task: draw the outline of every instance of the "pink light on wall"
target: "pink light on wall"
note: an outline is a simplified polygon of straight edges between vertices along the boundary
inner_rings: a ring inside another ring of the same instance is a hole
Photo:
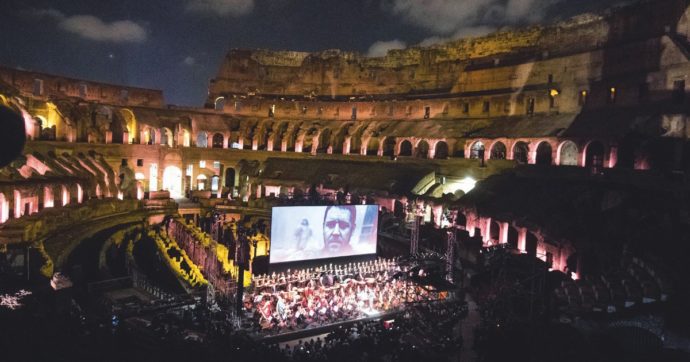
[[[44,188],[44,207],[47,208],[54,207],[54,200],[52,188],[48,186]]]
[[[14,214],[15,218],[20,218],[21,216],[21,210],[22,206],[21,199],[21,194],[18,190],[14,190]]]
[[[77,201],[80,205],[82,203],[83,197],[83,192],[82,188],[78,183],[77,185]]]
[[[67,206],[65,205],[69,204],[69,198],[70,196],[66,186],[62,185],[64,186],[61,186],[62,192],[62,206]]]

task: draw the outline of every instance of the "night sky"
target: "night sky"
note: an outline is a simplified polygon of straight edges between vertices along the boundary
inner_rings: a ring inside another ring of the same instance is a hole
[[[0,0],[0,64],[7,66],[97,81],[165,90],[166,103],[201,107],[205,98],[209,79],[214,77],[224,56],[230,48],[263,48],[281,50],[313,51],[337,48],[372,55],[383,55],[387,49],[429,44],[463,36],[484,34],[493,30],[539,22],[548,22],[622,3],[621,0],[314,0],[125,0],[113,1],[79,0],[70,1]]]

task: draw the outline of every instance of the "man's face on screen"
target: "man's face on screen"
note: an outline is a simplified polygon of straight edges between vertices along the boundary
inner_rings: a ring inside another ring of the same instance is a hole
[[[350,210],[341,208],[330,208],[324,220],[323,233],[324,231],[324,248],[329,252],[337,252],[350,247],[349,244],[354,226],[351,222],[351,214]]]

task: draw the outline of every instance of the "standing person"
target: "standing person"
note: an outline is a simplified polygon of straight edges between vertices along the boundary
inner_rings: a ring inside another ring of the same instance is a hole
[[[312,230],[309,226],[308,220],[306,218],[301,220],[300,226],[296,229],[295,233],[296,245],[296,250],[301,251],[299,250],[304,250],[307,245],[309,240],[311,239],[313,234]]]

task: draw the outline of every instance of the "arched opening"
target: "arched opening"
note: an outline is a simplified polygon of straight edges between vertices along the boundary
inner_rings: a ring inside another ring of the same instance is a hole
[[[6,222],[9,218],[9,203],[7,199],[5,197],[3,193],[0,193],[0,223],[2,223]]]
[[[470,152],[470,158],[473,159],[484,159],[485,147],[482,141],[476,141],[471,147]]]
[[[399,156],[411,156],[412,154],[412,144],[409,140],[405,140],[401,142]]]
[[[223,111],[225,106],[225,98],[223,97],[217,97],[215,101],[214,108],[214,109],[219,111]]]
[[[598,141],[594,141],[589,143],[586,148],[585,167],[589,167],[597,169],[603,168],[604,162],[604,146]]]
[[[224,137],[223,135],[219,133],[215,133],[213,136],[212,141],[212,148],[223,148],[224,141]]]
[[[361,137],[357,134],[350,137],[350,154],[360,154],[361,150]]]
[[[490,154],[490,159],[506,159],[507,151],[505,144],[499,141],[496,141],[492,146]]]
[[[51,186],[45,186],[44,188],[43,203],[43,207],[45,208],[49,208],[54,206],[54,198],[53,191]]]
[[[325,129],[321,131],[321,132],[318,139],[319,139],[317,150],[316,149],[317,153],[327,153],[327,152],[329,145],[329,141],[331,137],[332,132],[328,129]]]
[[[139,136],[138,131],[137,125],[137,121],[132,111],[128,109],[121,109],[120,113],[125,123],[128,134],[128,139],[122,142],[127,142],[131,144],[137,142]]]
[[[577,146],[574,142],[570,141],[565,141],[560,145],[560,149],[559,164],[565,166],[577,166],[577,159],[579,151]]]
[[[161,131],[161,145],[165,145],[169,147],[173,147],[173,135],[172,131],[168,128],[162,128]]]
[[[547,142],[541,142],[538,146],[536,152],[536,165],[552,165],[552,149],[551,145]]]
[[[188,130],[183,130],[183,147],[189,147],[190,145],[190,134]]]
[[[198,175],[196,179],[197,183],[197,190],[206,190],[207,178],[205,175],[201,174],[199,175]]]
[[[70,201],[70,193],[67,187],[63,185],[61,187],[61,205],[64,206],[68,205]]]
[[[394,155],[396,140],[394,137],[386,137],[384,142],[383,149],[383,154],[384,156],[388,156],[390,157]]]
[[[220,180],[219,176],[218,175],[214,175],[211,179],[211,191],[216,192],[219,190]]]
[[[500,241],[500,225],[499,223],[495,221],[491,221],[490,224],[489,236],[493,243],[499,243]]]
[[[236,174],[234,168],[227,168],[225,171],[225,187],[227,187],[231,189],[235,186],[235,176]]]
[[[124,143],[124,133],[126,128],[124,124],[123,125],[123,120],[118,117],[113,115],[112,121],[110,125],[110,130],[112,135],[111,142],[113,143],[120,144]]]
[[[418,158],[422,158],[424,159],[428,158],[429,149],[429,145],[425,140],[421,140],[418,144],[417,146],[416,155]]]
[[[517,249],[518,247],[518,240],[519,234],[518,230],[514,227],[512,226],[508,226],[507,241],[508,246],[513,249]]]
[[[207,148],[208,146],[208,136],[206,132],[202,131],[201,131],[197,133],[196,146],[200,148]]]
[[[528,162],[528,155],[529,151],[527,143],[520,141],[514,145],[513,152],[513,160],[517,162],[519,164],[527,164]]]
[[[150,127],[147,130],[146,134],[147,138],[147,142],[145,142],[149,145],[153,145],[156,144],[156,133],[154,129]]]
[[[181,169],[175,166],[169,166],[165,168],[163,175],[163,190],[168,190],[172,198],[182,198],[182,173]]]
[[[369,156],[374,156],[378,155],[378,152],[380,144],[379,139],[376,137],[371,137],[368,142],[367,147],[366,154]]]
[[[536,255],[538,240],[536,236],[531,232],[528,231],[526,234],[525,245],[525,251],[528,255],[536,257]]]
[[[449,151],[448,144],[444,141],[438,141],[435,146],[434,158],[437,159],[445,159],[449,157]]]

